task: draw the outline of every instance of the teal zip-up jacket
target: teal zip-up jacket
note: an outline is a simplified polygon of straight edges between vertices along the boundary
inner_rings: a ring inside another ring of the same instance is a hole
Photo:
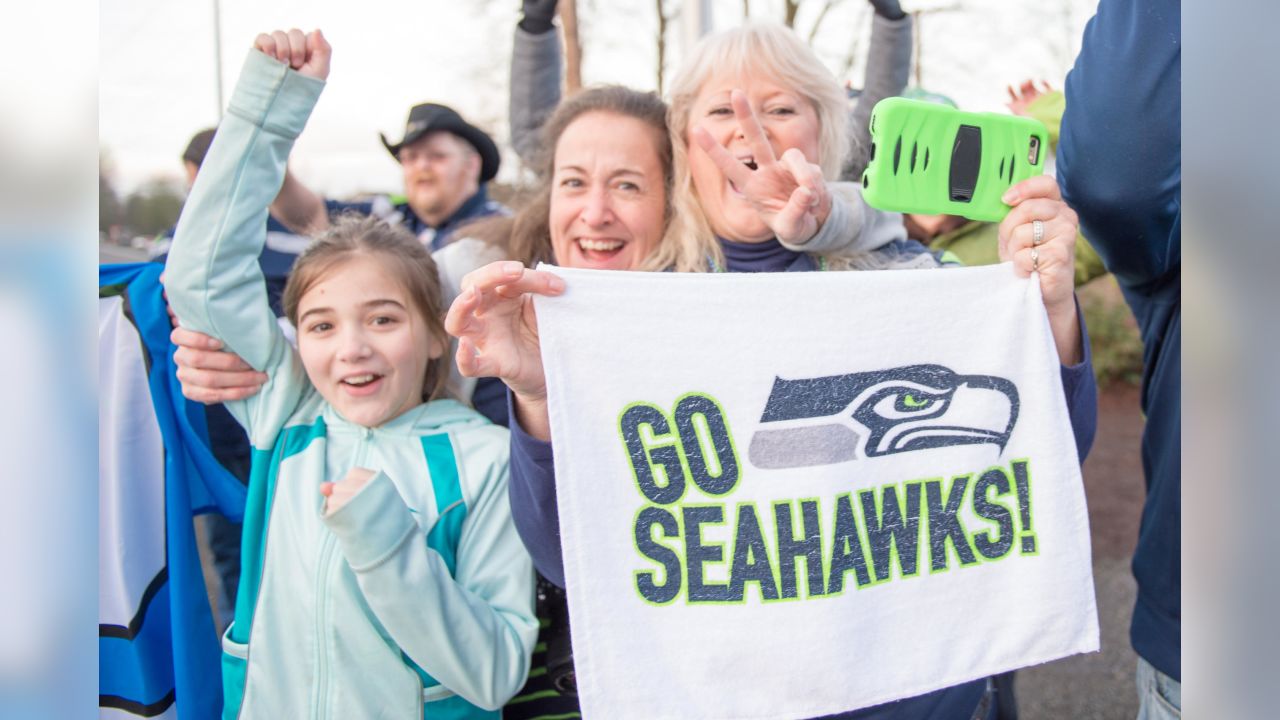
[[[252,51],[180,220],[167,268],[166,285],[171,305],[185,326],[215,336],[269,378],[261,393],[227,407],[248,432],[255,454],[245,518],[243,570],[234,620],[223,639],[224,717],[292,718],[489,717],[524,685],[537,630],[532,563],[512,524],[507,496],[508,432],[451,400],[428,402],[374,429],[347,422],[315,391],[270,310],[257,260],[265,238],[266,211],[282,182],[288,155],[325,83],[298,74],[260,52]],[[325,517],[319,484],[341,479],[353,465],[375,469],[376,476],[340,510]]]

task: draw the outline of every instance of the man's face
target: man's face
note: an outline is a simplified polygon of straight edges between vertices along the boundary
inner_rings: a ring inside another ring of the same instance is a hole
[[[450,216],[470,197],[477,191],[481,162],[479,155],[470,144],[461,138],[446,131],[437,131],[428,134],[401,148],[398,155],[403,170],[405,194],[411,209],[422,219],[436,225]]]

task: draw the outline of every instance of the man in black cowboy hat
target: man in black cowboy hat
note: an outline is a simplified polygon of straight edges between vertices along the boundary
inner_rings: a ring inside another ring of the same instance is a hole
[[[291,173],[287,174],[280,194],[271,207],[272,212],[297,231],[313,234],[327,226],[329,212],[339,209],[350,209],[378,216],[404,225],[433,250],[441,248],[451,240],[455,230],[473,220],[508,212],[504,206],[487,198],[486,185],[496,174],[500,164],[498,148],[488,134],[465,121],[456,111],[444,105],[425,103],[414,106],[410,111],[402,139],[394,144],[381,134],[383,145],[401,165],[404,179],[404,196],[368,203],[345,203],[339,208],[333,202],[326,203],[296,180]]]

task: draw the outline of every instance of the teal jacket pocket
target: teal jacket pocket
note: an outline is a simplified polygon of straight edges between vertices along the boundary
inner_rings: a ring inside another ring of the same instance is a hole
[[[247,645],[231,640],[231,627],[228,628],[222,639],[222,652],[223,714],[223,720],[235,720],[240,712],[244,694],[247,669]]]

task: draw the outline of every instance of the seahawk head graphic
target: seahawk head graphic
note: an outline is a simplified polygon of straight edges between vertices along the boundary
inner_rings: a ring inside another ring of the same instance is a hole
[[[951,445],[991,443],[1003,450],[1018,416],[1019,401],[1016,386],[1005,378],[982,375],[961,375],[941,365],[914,365],[889,369],[797,380],[776,378],[761,419],[761,426],[750,439],[749,460],[761,469],[779,469],[829,464]]]

